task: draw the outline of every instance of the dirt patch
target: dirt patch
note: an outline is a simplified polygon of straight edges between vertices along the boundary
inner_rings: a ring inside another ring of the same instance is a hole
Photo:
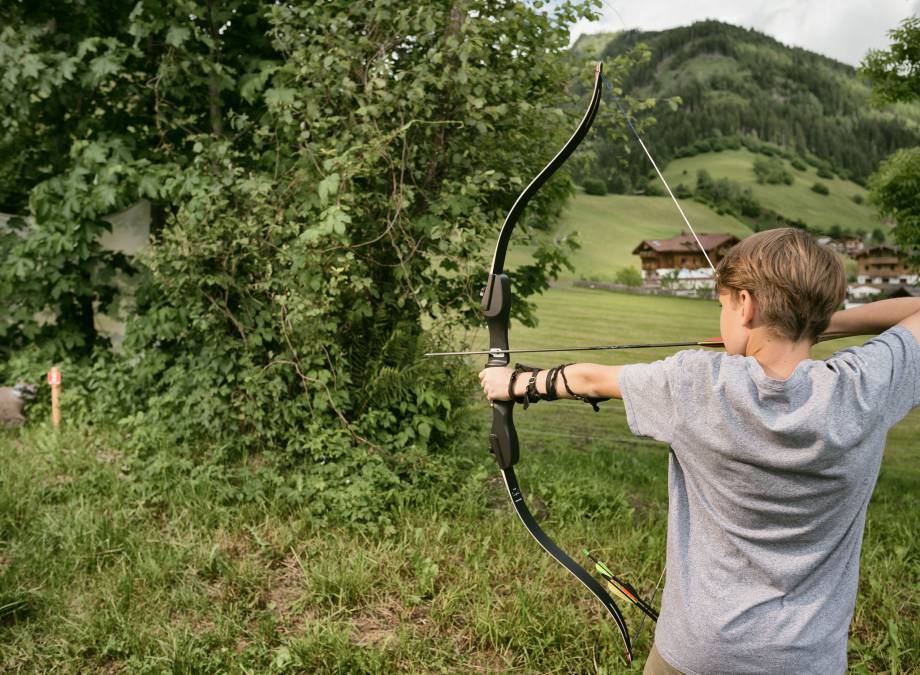
[[[218,549],[227,556],[232,559],[239,559],[255,553],[248,538],[236,532],[226,533],[218,539]]]
[[[423,631],[429,622],[426,612],[417,607],[407,610],[395,599],[385,599],[380,602],[370,606],[352,616],[350,621],[355,629],[352,633],[351,642],[359,646],[377,646],[396,640],[397,630],[401,624],[409,622],[417,629]]]
[[[115,463],[121,458],[121,454],[114,449],[106,448],[107,449],[98,450],[95,455],[97,461],[102,464],[111,465]]]
[[[275,569],[262,599],[264,606],[279,616],[279,632],[299,632],[307,621],[314,618],[315,614],[310,608],[305,608],[302,600],[305,594],[306,582],[301,566],[292,554],[281,561]]]

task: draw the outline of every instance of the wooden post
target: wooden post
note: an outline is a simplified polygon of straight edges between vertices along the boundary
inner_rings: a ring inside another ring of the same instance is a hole
[[[61,382],[61,375],[60,370],[56,367],[52,367],[47,376],[48,383],[51,387],[52,424],[57,429],[60,425],[60,419],[61,419],[59,403],[59,393]]]

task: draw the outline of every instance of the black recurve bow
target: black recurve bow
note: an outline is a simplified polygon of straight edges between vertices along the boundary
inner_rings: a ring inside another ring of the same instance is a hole
[[[562,148],[521,193],[507,214],[499,234],[487,283],[483,291],[481,307],[488,326],[490,354],[485,367],[506,367],[509,363],[509,349],[508,334],[512,298],[509,278],[504,272],[505,258],[513,229],[529,200],[567,159],[586,135],[596,115],[601,101],[602,85],[602,63],[597,63],[591,101],[578,127]],[[514,401],[493,401],[493,420],[490,435],[490,446],[501,470],[509,496],[522,523],[543,549],[588,589],[606,609],[619,628],[625,647],[625,659],[632,662],[632,649],[628,629],[618,608],[610,596],[596,579],[561,549],[540,527],[526,505],[513,468],[519,459],[519,443],[513,419]]]

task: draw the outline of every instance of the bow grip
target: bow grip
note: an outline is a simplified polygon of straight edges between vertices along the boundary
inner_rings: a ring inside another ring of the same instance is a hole
[[[482,310],[488,326],[490,350],[507,350],[511,300],[510,279],[504,274],[490,274],[482,296]],[[493,417],[490,439],[491,450],[501,469],[508,469],[519,460],[519,443],[513,420],[513,401],[494,401],[492,405]],[[506,367],[509,363],[509,355],[502,351],[494,351],[490,355],[484,367]]]

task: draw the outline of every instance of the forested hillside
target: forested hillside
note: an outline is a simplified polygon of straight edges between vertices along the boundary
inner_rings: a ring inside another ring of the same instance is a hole
[[[598,35],[584,36],[572,48],[578,55],[610,61],[642,44],[649,46],[650,57],[618,84],[627,98],[665,100],[680,97],[678,106],[656,105],[653,113],[656,123],[646,139],[661,162],[725,148],[777,151],[799,158],[826,172],[863,184],[881,160],[899,148],[920,144],[920,108],[903,106],[880,111],[869,106],[869,90],[852,67],[800,48],[788,47],[762,33],[715,21],[707,21],[659,32],[629,31],[609,36],[604,47]],[[647,166],[638,154],[610,139],[598,151],[592,176],[606,181],[608,190],[627,193],[647,189]]]

